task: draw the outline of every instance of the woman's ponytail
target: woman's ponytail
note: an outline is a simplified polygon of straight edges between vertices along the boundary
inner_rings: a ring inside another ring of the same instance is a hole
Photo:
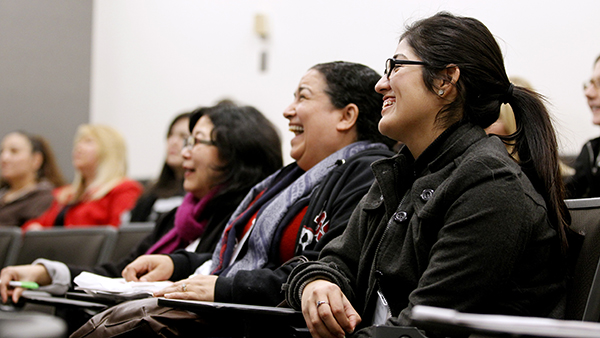
[[[558,147],[554,129],[552,125],[550,116],[544,102],[544,98],[539,94],[523,87],[513,86],[512,97],[507,100],[514,112],[517,126],[517,131],[510,138],[519,157],[519,162],[523,170],[527,175],[534,186],[544,196],[548,209],[549,217],[555,224],[564,251],[566,252],[567,245],[566,234],[566,228],[570,222],[570,216],[564,201],[565,195],[565,190],[559,166]]]

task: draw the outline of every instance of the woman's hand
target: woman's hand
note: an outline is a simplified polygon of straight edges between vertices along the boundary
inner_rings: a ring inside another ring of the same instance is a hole
[[[135,281],[148,282],[168,280],[172,275],[174,271],[174,264],[170,257],[166,255],[142,255],[125,267],[122,272],[122,277],[127,281]]]
[[[210,275],[196,275],[196,276],[183,280],[177,282],[153,294],[156,297],[164,296],[165,298],[210,301],[214,301],[214,292],[216,283],[218,276]]]
[[[24,281],[35,282],[41,285],[46,285],[51,284],[52,280],[45,267],[39,263],[35,265],[26,265],[5,267],[0,274],[0,295],[4,304],[8,301],[8,297],[12,297],[12,302],[17,303],[24,289],[19,287],[15,288],[9,286],[9,281]]]
[[[360,317],[338,286],[328,281],[322,280],[316,280],[306,285],[302,294],[302,312],[308,327],[313,338],[334,338],[344,337],[346,333],[352,333],[361,320]]]

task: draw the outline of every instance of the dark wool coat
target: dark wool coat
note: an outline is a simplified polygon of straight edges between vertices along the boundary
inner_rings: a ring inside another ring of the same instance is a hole
[[[406,147],[394,158],[373,163],[376,181],[355,211],[344,234],[325,246],[318,262],[302,263],[291,273],[287,298],[292,307],[299,308],[302,288],[314,278],[323,278],[338,284],[362,318],[361,327],[369,325],[376,304],[377,290],[381,290],[391,308],[392,318],[387,321],[391,325],[410,325],[409,312],[417,304],[449,308],[464,312],[536,316],[549,316],[565,293],[565,264],[561,254],[557,233],[547,216],[546,203],[517,164],[507,154],[506,149],[497,137],[488,137],[481,128],[468,124],[452,126],[427,148],[415,162]],[[369,329],[358,331],[357,336],[370,336]]]

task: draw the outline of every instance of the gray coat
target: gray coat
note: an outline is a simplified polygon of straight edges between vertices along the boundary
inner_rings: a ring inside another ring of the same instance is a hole
[[[298,309],[302,289],[306,283],[318,277],[327,279],[339,285],[362,317],[361,326],[369,326],[379,288],[390,305],[393,317],[387,323],[394,325],[409,325],[409,309],[418,304],[450,308],[465,312],[539,316],[549,316],[565,293],[565,268],[557,233],[548,218],[544,200],[515,162],[508,155],[505,147],[497,137],[488,137],[480,127],[464,124],[450,127],[415,160],[405,147],[395,158],[377,161],[372,165],[376,181],[355,211],[344,234],[323,249],[319,262],[309,262],[297,267],[289,278],[288,302]]]

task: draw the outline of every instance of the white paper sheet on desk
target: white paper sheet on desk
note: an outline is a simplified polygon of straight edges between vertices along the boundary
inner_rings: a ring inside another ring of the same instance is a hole
[[[76,289],[94,293],[98,292],[125,295],[131,295],[143,293],[151,295],[152,293],[160,290],[172,284],[170,281],[152,282],[128,282],[123,278],[111,278],[87,272],[83,272],[73,279],[77,285]]]

